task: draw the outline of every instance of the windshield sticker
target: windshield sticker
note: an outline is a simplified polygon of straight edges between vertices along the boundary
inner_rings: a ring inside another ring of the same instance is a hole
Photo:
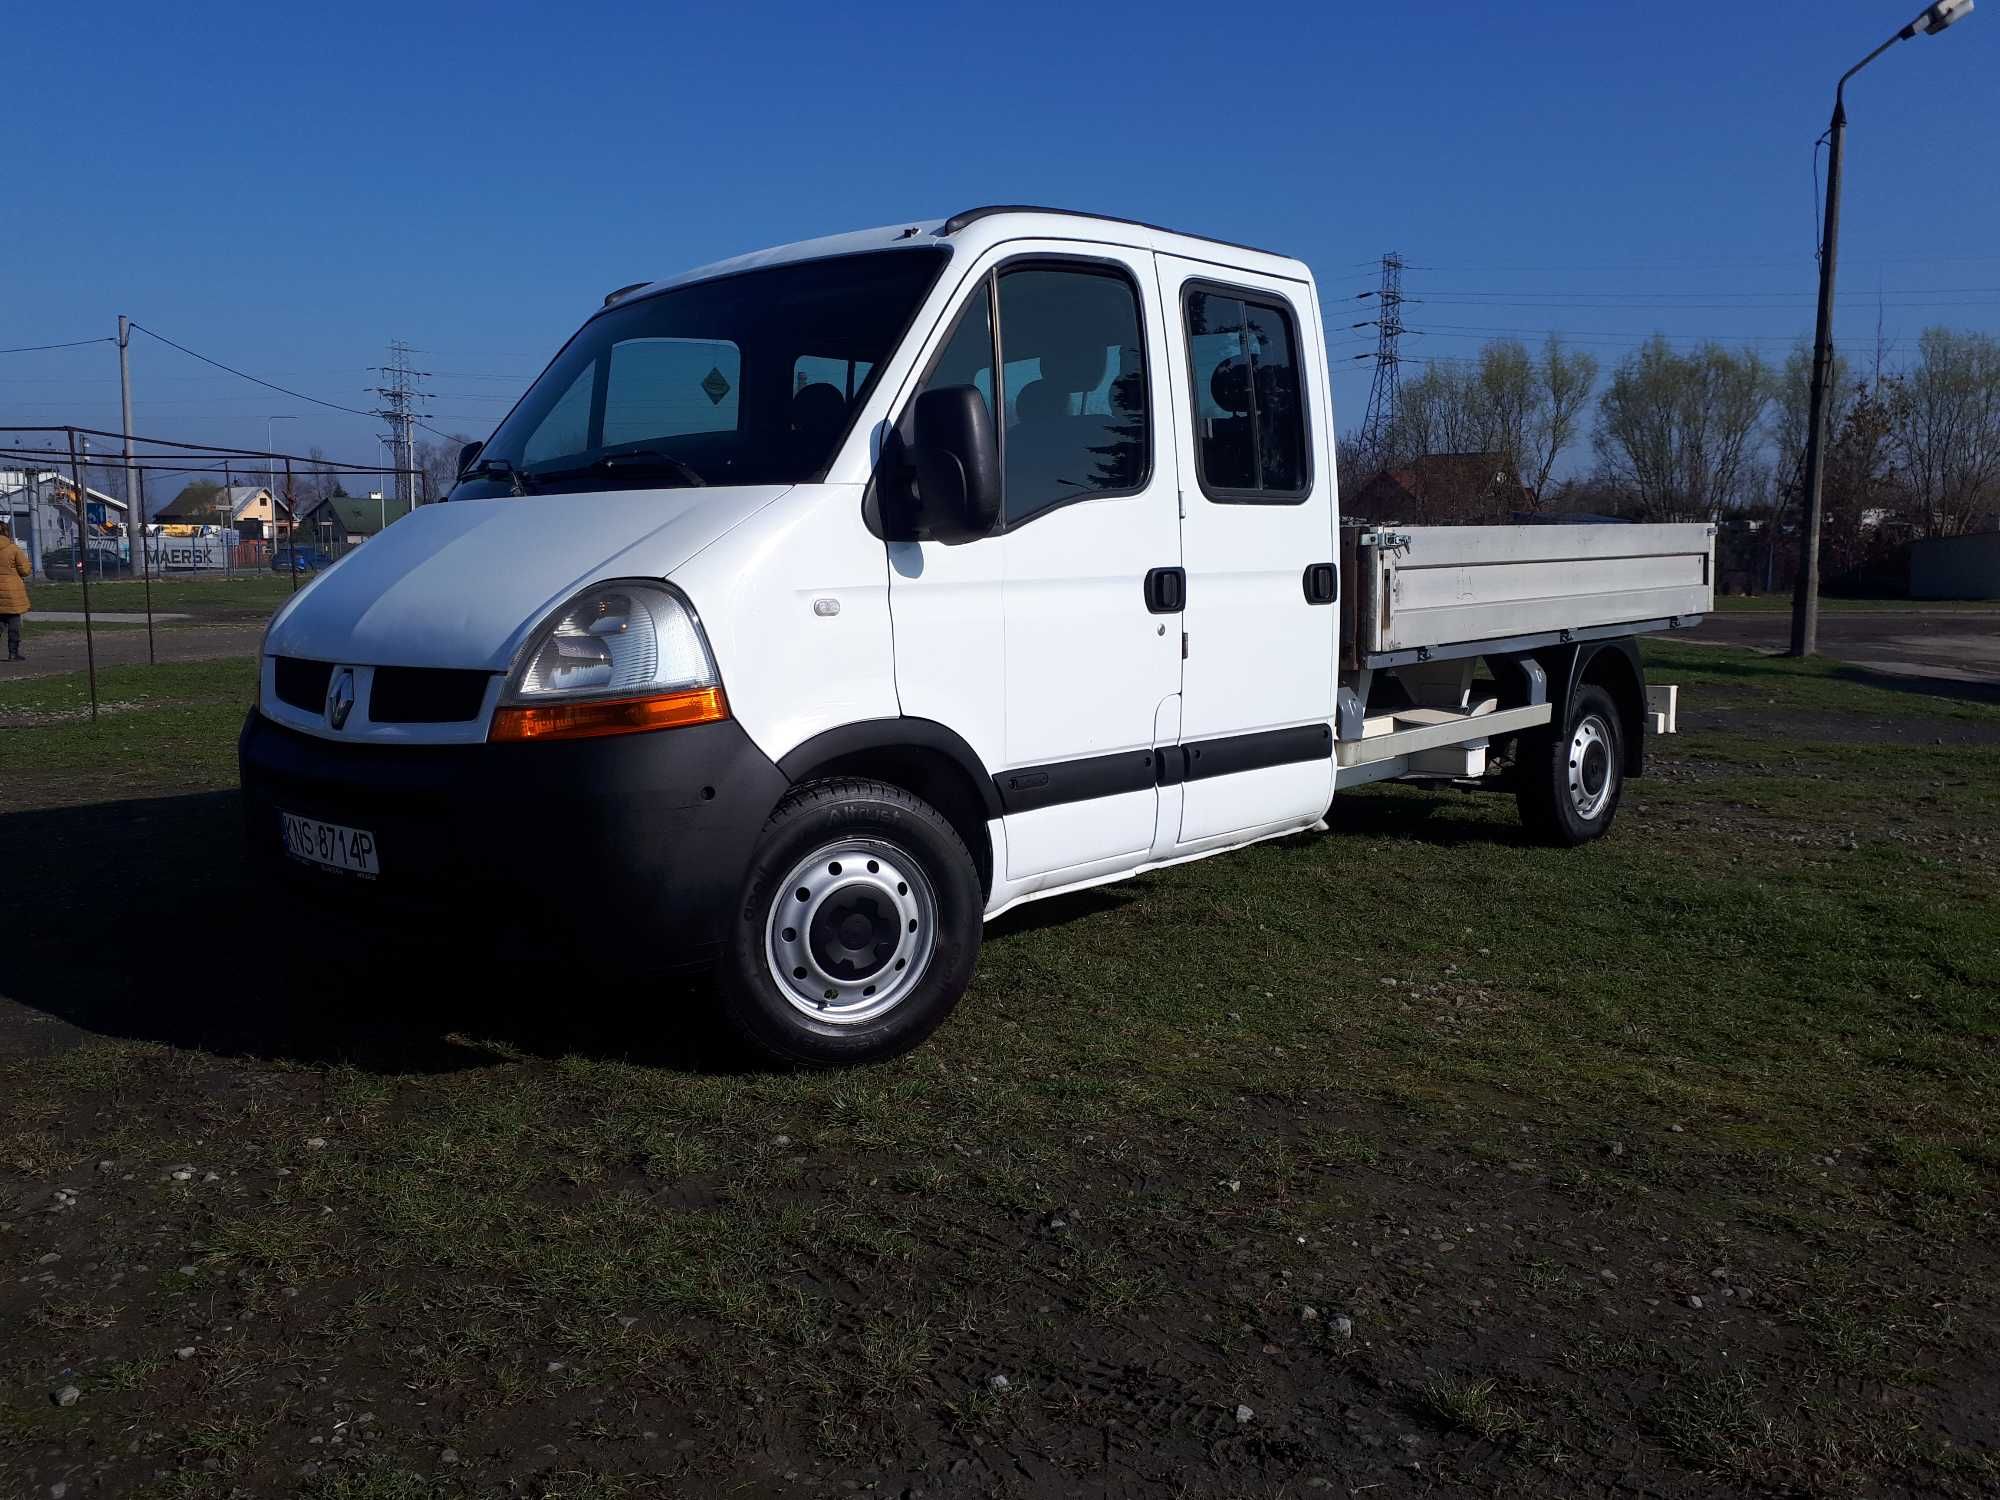
[[[719,405],[731,390],[730,384],[719,368],[712,367],[701,383],[701,387],[711,400],[712,404]]]

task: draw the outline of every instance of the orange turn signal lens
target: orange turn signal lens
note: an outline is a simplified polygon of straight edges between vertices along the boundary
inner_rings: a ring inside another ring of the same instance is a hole
[[[651,731],[725,720],[729,713],[722,689],[712,686],[652,696],[539,705],[502,706],[495,711],[488,742],[513,742],[589,738]]]

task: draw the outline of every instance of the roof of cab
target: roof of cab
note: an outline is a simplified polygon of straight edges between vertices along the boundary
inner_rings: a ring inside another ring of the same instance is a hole
[[[896,224],[805,240],[759,250],[616,291],[606,299],[606,306],[682,285],[788,263],[898,247],[933,248],[942,243],[974,255],[997,243],[1018,239],[1079,239],[1132,246],[1293,279],[1310,280],[1310,272],[1302,261],[1276,253],[1136,221],[1069,210],[1019,205],[997,205],[974,208],[945,219]]]

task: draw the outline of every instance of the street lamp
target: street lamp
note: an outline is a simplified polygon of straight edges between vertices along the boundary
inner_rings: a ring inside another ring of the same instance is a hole
[[[1801,526],[1799,575],[1795,586],[1790,653],[1798,658],[1815,654],[1818,622],[1819,556],[1827,399],[1832,370],[1832,323],[1843,148],[1845,127],[1844,88],[1849,79],[1895,44],[1920,34],[1937,35],[1973,11],[1973,0],[1938,0],[1839,78],[1829,130],[1828,178],[1819,263],[1819,287],[1805,464],[1806,486]]]

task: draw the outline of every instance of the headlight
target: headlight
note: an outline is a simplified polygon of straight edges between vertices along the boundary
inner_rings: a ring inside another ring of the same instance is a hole
[[[488,737],[495,741],[595,737],[726,719],[727,705],[702,631],[686,601],[661,584],[630,581],[592,587],[560,608],[530,638],[510,675]]]

